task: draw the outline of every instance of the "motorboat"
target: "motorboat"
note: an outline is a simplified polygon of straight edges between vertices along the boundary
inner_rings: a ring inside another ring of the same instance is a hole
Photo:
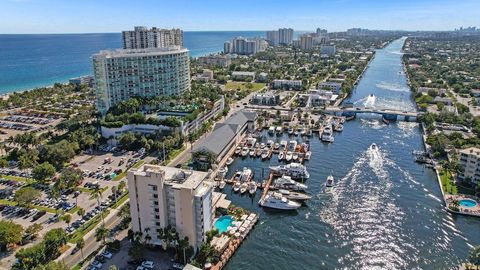
[[[305,154],[304,159],[306,160],[310,160],[311,156],[311,151],[307,151]]]
[[[293,154],[291,151],[288,151],[285,156],[285,160],[288,162],[290,162],[292,160]]]
[[[240,181],[242,182],[246,182],[250,181],[253,177],[253,173],[251,169],[244,167],[242,172],[241,173]]]
[[[261,150],[262,149],[265,148],[266,144],[265,146],[265,143],[262,142],[260,145]]]
[[[277,126],[276,128],[276,132],[277,134],[281,134],[283,130],[281,126]]]
[[[239,171],[235,172],[235,173],[233,177],[233,180],[236,181],[240,181],[242,174],[242,172]]]
[[[304,152],[307,152],[309,149],[309,144],[305,143],[302,143],[301,146],[302,149],[300,149]]]
[[[346,121],[346,117],[343,116],[339,118],[339,122],[340,124],[344,124]]]
[[[269,157],[269,150],[267,149],[263,149],[261,154],[261,158],[264,159],[268,159]]]
[[[280,146],[280,144],[278,143],[274,143],[273,149],[275,150],[279,150]]]
[[[272,135],[275,133],[275,128],[276,127],[272,126],[270,127],[269,128],[268,133]]]
[[[339,123],[336,125],[335,124],[334,131],[338,132],[342,132],[343,130],[343,125]]]
[[[271,148],[272,148],[272,147],[274,144],[273,140],[268,140],[266,144],[266,147]]]
[[[236,146],[235,152],[234,150],[235,155],[240,155],[242,150],[242,148],[238,146],[237,148]]]
[[[274,181],[273,187],[280,189],[283,189],[297,191],[303,191],[307,190],[308,186],[299,182],[295,181],[289,176],[284,175]]]
[[[255,194],[257,189],[257,185],[256,182],[252,181],[250,182],[249,182],[248,186],[248,190],[250,195],[254,195]]]
[[[293,161],[297,161],[299,157],[298,153],[296,152],[295,151],[292,155],[292,159]]]
[[[290,151],[295,151],[297,145],[297,141],[293,140],[291,140],[290,142],[289,140],[288,149]]]
[[[312,137],[313,134],[312,129],[308,128],[306,132],[306,136],[308,137]]]
[[[282,210],[295,210],[302,206],[301,205],[301,204],[297,202],[290,200],[285,197],[280,193],[276,192],[269,192],[265,197],[260,200],[259,203],[262,207],[264,207]]]
[[[374,150],[378,148],[376,144],[375,143],[371,143],[373,144],[369,147]]]
[[[289,135],[293,135],[294,131],[292,127],[289,127],[287,132],[288,134]]]
[[[237,182],[234,183],[233,187],[233,191],[235,192],[239,192],[241,187],[241,183],[237,181]]]
[[[261,157],[262,151],[263,150],[259,148],[257,149],[256,150],[256,157]]]
[[[301,131],[299,131],[301,136],[306,136],[307,131],[306,130],[305,128],[300,128],[299,130]]]
[[[285,197],[290,200],[299,201],[303,202],[310,199],[312,197],[308,195],[307,194],[293,191],[285,190],[286,189],[281,189],[277,191],[282,194]]]
[[[293,136],[298,136],[300,133],[298,129],[296,129],[293,134],[295,135]]]
[[[324,192],[329,193],[333,190],[334,182],[334,177],[331,175],[330,174],[327,178],[327,179],[324,186]]]
[[[293,179],[308,179],[310,175],[309,174],[305,166],[301,164],[297,163],[290,163],[290,164],[274,166],[270,167],[271,171],[277,174],[290,176]]]
[[[226,184],[226,182],[222,180],[223,181],[220,181],[218,188],[219,186],[219,189],[223,190],[225,188]]]
[[[286,150],[284,149],[288,146],[288,142],[284,140],[283,139],[280,143],[280,150]]]
[[[246,157],[249,153],[249,148],[247,147],[243,147],[242,152],[241,150],[241,155],[242,157]]]
[[[278,156],[278,160],[281,161],[285,158],[285,156],[284,152],[280,152]]]
[[[249,156],[251,157],[255,157],[255,149],[251,149],[249,152]]]
[[[246,182],[245,182],[241,184],[240,189],[240,193],[243,194],[247,191],[249,184]]]
[[[246,146],[251,147],[252,147],[256,144],[257,140],[256,138],[250,137],[248,138],[247,138],[246,142]]]
[[[334,137],[332,135],[332,130],[331,126],[328,126],[324,128],[321,138],[322,141],[327,142],[334,142]]]
[[[222,178],[224,178],[228,172],[228,168],[229,167],[225,166],[218,169],[218,175]]]
[[[233,158],[229,157],[226,162],[227,167],[228,166],[232,164],[234,160]]]

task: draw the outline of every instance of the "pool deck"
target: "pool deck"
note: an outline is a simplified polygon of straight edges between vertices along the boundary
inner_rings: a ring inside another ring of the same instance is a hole
[[[447,210],[452,213],[470,216],[479,217],[480,217],[480,201],[476,198],[474,196],[462,195],[455,195],[447,194],[445,195],[445,199],[447,206]],[[472,200],[477,203],[476,206],[472,207],[468,207],[458,206],[459,211],[455,211],[451,209],[450,208],[449,206],[453,204],[451,203],[455,200],[459,201],[464,199]]]

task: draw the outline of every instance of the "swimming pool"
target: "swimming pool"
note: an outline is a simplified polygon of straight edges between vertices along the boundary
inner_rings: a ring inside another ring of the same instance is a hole
[[[232,216],[226,215],[228,216],[223,216],[216,220],[218,221],[215,222],[215,226],[218,230],[220,234],[221,233],[226,232],[228,227],[232,225],[233,220]]]
[[[459,200],[459,205],[466,208],[472,208],[477,206],[477,202],[473,201],[475,200],[467,199],[461,199],[463,200]]]

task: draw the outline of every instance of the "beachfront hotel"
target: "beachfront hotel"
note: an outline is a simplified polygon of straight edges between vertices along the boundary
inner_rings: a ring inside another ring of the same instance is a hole
[[[137,232],[142,232],[144,237],[147,231],[151,238],[151,245],[162,245],[162,241],[158,230],[164,228],[169,225],[179,233],[181,239],[188,237],[190,243],[194,248],[198,248],[204,240],[206,232],[212,229],[214,214],[212,200],[214,187],[212,182],[206,180],[208,173],[154,165],[145,165],[137,169],[130,169],[127,176],[130,201],[130,209],[132,220],[132,231]]]
[[[163,48],[131,49],[106,50],[94,55],[93,60],[97,104],[97,108],[103,115],[107,112],[109,108],[117,104],[121,101],[126,100],[134,96],[147,97],[179,95],[184,92],[190,90],[190,69],[189,50],[176,46],[172,46]]]
[[[480,182],[480,148],[472,147],[464,149],[459,151],[460,155],[459,164],[462,171],[458,174],[458,178],[463,181],[468,182],[473,186],[477,186]]]
[[[133,31],[123,31],[122,34],[123,49],[135,49],[156,48],[160,48],[174,46],[178,46],[183,47],[183,31],[180,29],[160,29],[153,26],[150,30],[146,27],[142,26],[136,26]]]

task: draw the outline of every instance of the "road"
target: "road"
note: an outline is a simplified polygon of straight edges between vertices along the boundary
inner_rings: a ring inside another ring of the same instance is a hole
[[[83,249],[83,257],[81,251],[71,255],[71,253],[75,246],[75,244],[69,244],[72,246],[58,258],[57,261],[61,261],[66,264],[70,269],[77,264],[86,257],[90,254],[98,249],[102,244],[101,242],[97,242],[95,238],[95,231],[98,226],[88,232],[84,237],[85,242],[85,246]],[[111,229],[120,223],[121,218],[117,217],[117,214],[122,206],[129,201],[128,198],[125,202],[116,209],[110,209],[110,213],[105,219],[105,226],[109,229]],[[102,222],[98,223],[102,225]]]

